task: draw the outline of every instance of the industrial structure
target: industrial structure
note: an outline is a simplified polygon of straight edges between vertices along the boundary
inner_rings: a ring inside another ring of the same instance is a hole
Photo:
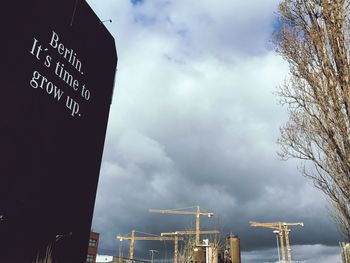
[[[101,255],[97,255],[96,262],[97,263],[152,263],[152,262],[145,260],[137,260],[135,259],[131,260],[128,258],[124,258],[117,256]]]
[[[241,263],[241,252],[240,239],[237,235],[231,234],[226,237],[224,245],[218,236],[221,232],[217,230],[200,230],[200,217],[203,216],[213,217],[214,213],[201,210],[199,206],[186,208],[169,210],[153,209],[149,209],[150,212],[165,214],[186,215],[195,215],[196,225],[195,230],[185,230],[169,232],[163,232],[157,235],[132,230],[131,235],[123,236],[117,236],[116,238],[121,241],[126,240],[130,241],[129,258],[122,258],[121,250],[118,257],[113,257],[113,262],[123,263],[137,261],[134,258],[135,241],[174,241],[174,246],[173,263]],[[251,221],[249,226],[256,227],[271,228],[276,235],[277,243],[277,247],[279,262],[284,263],[292,263],[291,249],[289,237],[290,227],[295,226],[304,226],[304,223],[291,223],[281,222],[261,223]],[[341,252],[345,261],[350,251],[349,247],[344,245]],[[201,235],[215,235],[201,241]],[[179,241],[185,241],[181,249],[179,249]],[[195,208],[195,211],[186,211],[183,209]],[[153,251],[151,257],[151,262],[153,262],[154,256]],[[136,233],[140,233],[142,236],[136,236]],[[350,263],[347,260],[343,263]]]
[[[185,211],[178,209],[165,210],[155,209],[149,209],[150,213],[151,212],[166,214],[174,214],[191,215],[195,215],[196,217],[196,236],[195,243],[197,246],[200,245],[200,216],[206,216],[210,217],[214,216],[214,213],[212,212],[204,212],[200,211],[200,207],[198,206],[196,206],[196,212],[190,211]],[[195,208],[193,207],[188,207],[191,208]],[[189,208],[185,208],[183,209],[187,209]]]
[[[198,233],[198,231],[194,230],[190,230],[188,231],[183,231],[169,232],[161,233],[161,236],[174,236],[175,240],[174,257],[174,263],[178,263],[178,253],[179,253],[177,245],[178,244],[177,240],[179,235],[192,235],[211,234],[218,234],[221,232],[217,230],[215,230],[199,231],[199,234]]]
[[[292,223],[280,222],[266,223],[262,223],[251,221],[250,224],[253,227],[260,227],[272,229],[274,230],[274,233],[278,234],[279,237],[280,247],[282,258],[282,263],[286,263],[285,251],[284,240],[285,239],[286,246],[288,259],[288,263],[292,263],[291,255],[291,251],[289,237],[289,233],[291,230],[287,227],[292,226],[304,226],[304,224],[302,223]],[[278,250],[279,251],[279,247]],[[279,252],[278,253],[279,256]]]
[[[174,245],[176,251],[178,248],[178,242],[179,240],[183,240],[183,238],[175,237],[177,238],[168,237],[164,237],[151,234],[133,230],[131,232],[131,236],[117,236],[116,238],[121,241],[126,240],[130,240],[129,257],[130,261],[134,259],[134,245],[136,240],[141,241],[174,241],[175,244]],[[143,234],[150,235],[152,236],[135,236],[136,231],[137,232]]]
[[[238,236],[231,234],[226,238],[226,247],[225,251],[224,260],[226,263],[241,263],[241,257],[240,244],[240,240]]]

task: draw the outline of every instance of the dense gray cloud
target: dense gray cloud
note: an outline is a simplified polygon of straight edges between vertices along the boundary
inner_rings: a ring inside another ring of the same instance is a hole
[[[273,94],[277,86],[283,82],[288,70],[286,63],[271,50],[268,41],[272,33],[276,1],[190,1],[143,1],[134,6],[131,2],[108,0],[102,1],[88,0],[102,20],[111,18],[114,22],[106,25],[115,37],[119,56],[115,93],[110,116],[92,227],[101,234],[100,250],[116,254],[121,242],[114,239],[117,234],[127,234],[133,229],[155,234],[194,227],[194,217],[153,214],[148,212],[148,208],[170,209],[198,205],[217,214],[213,219],[203,219],[202,229],[220,228],[225,234],[232,232],[240,236],[246,262],[254,262],[254,255],[266,256],[266,262],[273,262],[274,237],[270,230],[249,228],[249,220],[266,222],[277,221],[304,222],[306,227],[293,229],[291,240],[299,253],[301,262],[312,263],[310,252],[318,249],[331,257],[338,258],[332,247],[341,239],[326,207],[327,203],[323,195],[312,186],[312,182],[300,175],[295,161],[283,162],[278,160],[276,140],[281,126],[287,119],[287,115]],[[164,245],[138,241],[136,248],[136,257],[147,257],[147,249]],[[122,249],[127,253],[127,242]]]

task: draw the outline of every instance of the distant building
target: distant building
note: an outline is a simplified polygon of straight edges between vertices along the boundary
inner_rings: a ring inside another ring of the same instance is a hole
[[[192,249],[191,254],[190,263],[206,263],[206,247],[204,246],[200,246],[202,247],[196,247],[193,251]]]
[[[189,256],[187,260],[187,262],[192,263],[224,263],[224,259],[223,252],[219,245],[219,243],[215,242],[211,243],[208,239],[204,239],[202,243],[198,246],[194,247],[191,251]]]
[[[241,257],[240,244],[240,240],[238,236],[232,234],[226,238],[226,243],[225,258],[225,262],[230,263],[241,263]]]
[[[97,255],[96,258],[96,263],[109,263],[113,262],[114,257],[113,256],[105,255]]]
[[[223,262],[221,254],[222,254],[221,249],[217,246],[212,246],[214,245],[206,247],[206,263],[219,263]]]
[[[150,261],[140,260],[134,260],[136,259],[131,260],[127,258],[122,258],[114,256],[104,255],[97,255],[96,259],[96,263],[150,263]]]
[[[89,263],[96,263],[97,252],[99,240],[99,233],[94,232],[90,232],[90,236],[88,250],[86,262]]]

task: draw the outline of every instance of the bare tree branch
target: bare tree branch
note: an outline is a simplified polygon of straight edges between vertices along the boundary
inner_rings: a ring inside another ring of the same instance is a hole
[[[349,208],[350,192],[350,37],[349,0],[283,0],[279,7],[279,15],[280,29],[274,33],[274,42],[278,53],[290,64],[290,78],[279,90],[278,95],[281,99],[281,103],[288,107],[290,117],[286,125],[281,128],[281,134],[278,142],[281,146],[280,156],[284,159],[293,158],[301,159],[303,163],[302,174],[314,180],[315,186],[323,191],[328,197],[334,208],[334,217],[344,235],[350,240],[350,212]]]

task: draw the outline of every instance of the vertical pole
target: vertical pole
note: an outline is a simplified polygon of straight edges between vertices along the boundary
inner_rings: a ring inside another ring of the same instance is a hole
[[[154,253],[156,253],[159,251],[155,250],[151,250],[153,249],[149,250],[151,254],[151,263],[155,262],[154,261]]]
[[[174,244],[174,263],[178,263],[178,237],[179,236],[175,235]]]
[[[276,236],[277,249],[278,257],[278,262],[280,263],[281,259],[280,255],[280,251],[278,237],[279,232],[280,231],[276,230],[274,231],[273,231]]]
[[[134,247],[135,237],[134,239],[135,235],[135,230],[132,230],[132,233],[130,243],[129,259],[133,260],[134,254]]]
[[[290,231],[287,226],[284,226],[285,237],[286,241],[286,246],[288,259],[288,263],[291,263],[292,262],[291,255],[291,251],[289,239],[289,233]]]
[[[279,230],[280,246],[282,258],[282,263],[286,263],[285,251],[284,246],[284,239],[283,241],[284,237],[283,234],[282,223],[279,223]]]
[[[201,207],[197,206],[196,219],[196,237],[195,242],[196,246],[199,246],[200,240],[200,208]]]
[[[118,262],[121,263],[122,261],[122,246],[123,245],[119,244],[119,258]]]

